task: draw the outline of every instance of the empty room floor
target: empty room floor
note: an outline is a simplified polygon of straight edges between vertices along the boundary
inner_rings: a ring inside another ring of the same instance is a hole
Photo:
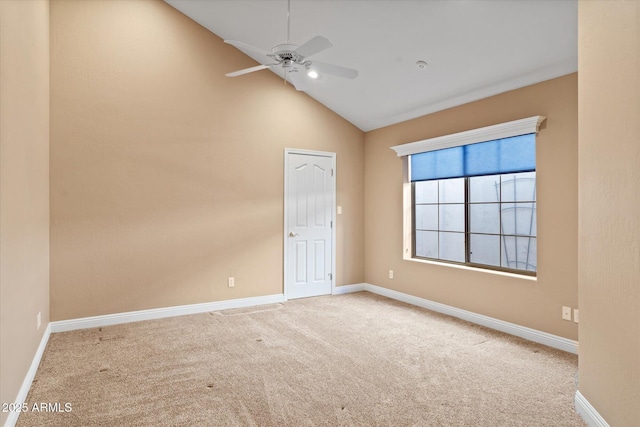
[[[27,403],[59,403],[57,411],[44,412],[30,411],[20,414],[17,426],[428,426],[585,426],[572,404],[577,387],[577,356],[417,307],[366,292],[293,300],[284,303],[154,320],[52,334],[27,399]]]

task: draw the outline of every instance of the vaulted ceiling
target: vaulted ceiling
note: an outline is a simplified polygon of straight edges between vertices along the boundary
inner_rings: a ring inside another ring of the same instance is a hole
[[[577,71],[577,0],[542,1],[538,0],[447,1],[429,0],[291,0],[289,6],[287,0],[164,0],[169,4],[222,38],[239,41],[269,51],[276,45],[287,42],[287,14],[290,7],[290,43],[300,45],[317,35],[325,36],[334,46],[312,56],[313,60],[349,67],[359,71],[358,77],[352,80],[325,74],[310,82],[306,93],[364,131],[375,129]],[[240,49],[259,62],[265,60],[264,56],[250,50]],[[284,75],[280,66],[259,73],[275,72]],[[253,74],[246,74],[232,79],[251,79]],[[421,69],[415,64],[422,60],[428,64]]]

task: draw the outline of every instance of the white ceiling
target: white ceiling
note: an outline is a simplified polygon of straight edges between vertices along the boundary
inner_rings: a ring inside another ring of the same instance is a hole
[[[363,130],[368,131],[577,71],[577,0],[479,0],[471,1],[441,0],[290,0],[291,43],[300,45],[317,35],[325,36],[334,46],[316,55],[312,59],[358,69],[360,74],[354,81],[328,75],[314,81],[307,94]],[[287,0],[164,0],[223,39],[237,40],[267,50],[287,41]],[[234,78],[234,84],[253,78],[252,73]],[[414,64],[419,60],[425,60],[429,65],[421,70]],[[246,50],[248,55],[258,60],[260,56]]]

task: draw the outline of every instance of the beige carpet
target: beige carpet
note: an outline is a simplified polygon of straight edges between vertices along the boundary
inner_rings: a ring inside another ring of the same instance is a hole
[[[71,412],[28,412],[21,414],[17,426],[470,426],[585,426],[573,408],[577,368],[577,356],[365,292],[354,294],[294,300],[282,304],[186,316],[63,333],[52,334],[28,398],[29,406],[36,402],[71,404]]]

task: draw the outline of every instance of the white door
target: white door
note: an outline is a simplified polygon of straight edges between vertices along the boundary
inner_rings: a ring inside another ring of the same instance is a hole
[[[335,194],[335,181],[334,172],[335,154],[330,153],[318,154],[310,154],[299,151],[285,151],[285,158],[285,280],[285,295],[287,299],[331,294],[333,277],[333,217]]]

